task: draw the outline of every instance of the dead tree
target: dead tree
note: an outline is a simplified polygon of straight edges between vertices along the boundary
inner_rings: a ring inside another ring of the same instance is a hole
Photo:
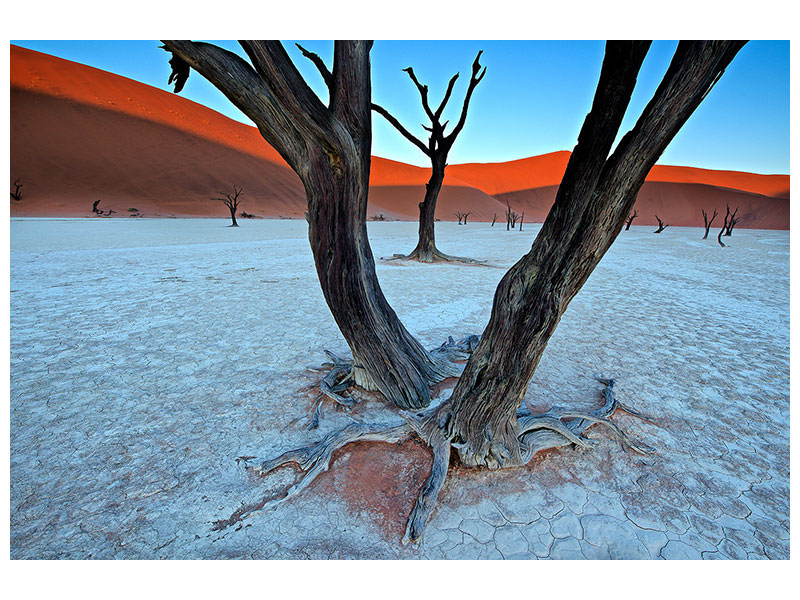
[[[515,228],[516,224],[521,218],[520,214],[513,210],[510,205],[509,201],[507,199],[507,207],[505,215],[507,222],[507,231]]]
[[[239,188],[235,185],[233,185],[233,193],[220,192],[222,197],[211,198],[221,202],[229,209],[232,222],[230,227],[238,227],[238,224],[236,220],[236,212],[240,203],[240,197],[243,191],[243,188]]]
[[[590,445],[584,434],[593,423],[604,423],[631,449],[649,453],[653,449],[633,442],[608,418],[618,407],[641,417],[616,399],[613,380],[598,378],[603,385],[604,406],[590,413],[557,408],[535,415],[524,401],[529,382],[562,315],[622,229],[650,168],[721,76],[743,42],[681,42],[659,86],[636,123],[611,152],[650,42],[608,42],[592,107],[583,124],[553,204],[529,252],[506,273],[498,285],[489,322],[477,344],[468,343],[471,354],[450,398],[426,412],[401,412],[402,421],[388,424],[351,423],[309,447],[289,451],[251,469],[262,476],[288,463],[296,463],[304,473],[295,484],[238,509],[215,527],[226,528],[254,512],[291,499],[329,467],[333,452],[354,441],[398,442],[416,436],[432,448],[432,467],[409,518],[404,540],[420,539],[444,483],[453,448],[463,465],[500,468],[524,465],[540,450],[571,445]],[[401,388],[410,388],[403,372],[412,361],[397,346],[412,339],[381,298],[395,320],[402,343],[383,335],[385,313],[374,306],[376,287],[364,298],[364,282],[377,286],[365,231],[367,170],[369,162],[369,43],[336,42],[329,109],[319,105],[278,43],[242,42],[255,70],[237,56],[209,45],[175,41],[164,44],[245,108],[262,133],[300,174],[309,193],[310,240],[324,294],[353,352],[356,363],[377,379],[379,367],[391,373]],[[364,338],[385,341],[395,355],[364,343]],[[383,351],[378,369],[374,354]]]
[[[721,240],[721,236],[730,236],[733,228],[738,221],[735,216],[738,211],[738,206],[732,213],[729,206],[726,203],[726,213],[722,227],[717,237],[719,245],[723,247],[727,246]]]
[[[655,215],[656,218],[658,222],[658,229],[653,233],[660,233],[670,225],[665,225],[662,220],[657,216],[659,215]]]
[[[92,212],[98,214],[102,214],[102,210],[101,212],[98,208],[98,206],[101,201],[102,200],[97,200],[93,203],[92,208]]]
[[[496,221],[496,218],[497,216],[495,212],[493,215],[492,224],[491,222],[491,227],[493,227]]]
[[[635,209],[634,212],[630,214],[626,220],[625,230],[627,231],[629,230],[634,219],[638,216],[638,213]]]
[[[321,60],[315,62],[329,90],[329,102],[325,106],[303,79],[279,41],[247,40],[239,42],[249,60],[209,43],[167,39],[163,47],[172,53],[171,65],[177,84],[182,84],[183,63],[206,78],[254,122],[262,135],[300,177],[305,189],[308,206],[309,239],[323,295],[353,355],[353,381],[363,388],[379,391],[390,403],[403,408],[420,408],[430,403],[430,385],[458,374],[459,366],[430,354],[405,328],[386,300],[376,276],[374,258],[367,238],[366,217],[371,145],[371,89],[369,52],[373,43],[362,41],[337,41],[334,45],[333,69],[329,72]]]
[[[463,103],[459,120],[450,133],[445,136],[445,129],[450,121],[441,122],[442,114],[449,100],[460,73],[457,73],[450,79],[443,99],[435,110],[430,107],[428,96],[428,86],[420,83],[411,67],[404,69],[419,91],[423,108],[432,125],[422,127],[430,134],[427,144],[407,130],[390,112],[378,104],[372,103],[372,109],[383,117],[408,140],[420,149],[431,161],[432,169],[423,202],[419,203],[419,234],[417,246],[407,255],[395,255],[396,258],[413,259],[423,262],[451,261],[473,263],[477,261],[447,255],[438,250],[435,243],[435,212],[438,196],[444,180],[448,154],[465,123],[469,106],[474,90],[486,73],[486,67],[482,69],[479,60],[483,51],[479,51],[472,65],[472,71]]]
[[[520,226],[519,231],[522,232],[523,228],[524,215],[524,211],[523,211],[520,216],[519,222]]]
[[[21,201],[22,196],[21,191],[22,184],[20,183],[20,179],[16,179],[14,182],[15,190],[10,193],[11,198],[17,201]]]
[[[724,236],[731,236],[732,231],[734,227],[740,220],[735,217],[738,212],[738,207],[731,213],[728,205],[726,205],[727,211],[729,218],[726,214],[725,229]]]
[[[467,224],[467,217],[472,213],[470,212],[457,212],[455,213],[458,219],[458,224],[461,225],[463,221],[464,226],[465,225]]]
[[[718,214],[716,209],[714,209],[714,212],[710,219],[704,209],[701,209],[702,214],[704,219],[705,233],[702,239],[707,239],[711,225],[712,225],[714,220]]]

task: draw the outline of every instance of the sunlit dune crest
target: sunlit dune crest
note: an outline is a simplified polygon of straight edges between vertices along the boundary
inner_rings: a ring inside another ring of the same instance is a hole
[[[255,127],[240,123],[165,89],[159,89],[108,72],[11,45],[11,179],[22,182],[23,200],[11,204],[11,216],[91,216],[92,203],[100,199],[100,210],[113,210],[112,216],[226,216],[227,208],[212,198],[235,185],[245,188],[241,209],[256,216],[301,218],[306,208],[304,187],[276,151],[265,142]],[[700,209],[720,211],[724,215],[726,204],[739,208],[739,227],[789,229],[789,176],[710,170],[679,166],[656,165],[637,199],[638,217],[634,225],[654,225],[656,214],[673,226],[701,226]],[[437,208],[437,218],[453,222],[456,211],[471,212],[470,222],[499,220],[503,226],[506,201],[518,212],[525,211],[525,222],[544,220],[570,156],[567,150],[500,163],[450,164]],[[415,220],[430,170],[381,157],[372,157],[368,218]]]

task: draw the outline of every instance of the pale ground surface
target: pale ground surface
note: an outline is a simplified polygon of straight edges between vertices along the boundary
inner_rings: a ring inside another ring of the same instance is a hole
[[[499,472],[451,470],[422,545],[404,548],[399,542],[416,489],[405,490],[404,481],[423,481],[430,463],[419,444],[376,445],[337,454],[331,469],[299,497],[222,532],[211,532],[211,523],[292,478],[291,468],[259,481],[247,475],[234,459],[242,455],[270,456],[317,439],[352,418],[326,404],[319,431],[306,432],[302,418],[314,396],[302,389],[316,380],[304,368],[324,361],[323,347],[346,354],[346,347],[324,302],[316,279],[303,221],[244,221],[238,229],[226,228],[224,220],[11,220],[10,528],[11,558],[789,558],[789,232],[736,230],[724,250],[697,229],[671,228],[656,236],[648,226],[623,233],[564,315],[530,387],[530,402],[592,409],[601,402],[594,372],[617,378],[619,398],[658,419],[655,426],[618,413],[613,420],[658,451],[651,457],[625,452],[601,426],[590,429],[596,448],[551,450],[524,468]],[[488,259],[501,268],[378,262],[379,277],[387,297],[405,324],[429,348],[447,338],[480,332],[488,320],[493,292],[505,269],[527,250],[539,225],[518,233],[479,223],[439,223],[438,247],[446,253]],[[370,223],[371,241],[376,257],[412,250],[416,223]],[[398,419],[376,401],[364,399],[352,412],[360,420]],[[360,480],[356,469],[374,456],[397,466]]]

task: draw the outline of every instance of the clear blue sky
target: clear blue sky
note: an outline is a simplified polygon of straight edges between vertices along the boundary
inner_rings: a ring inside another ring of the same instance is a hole
[[[421,83],[429,84],[431,103],[437,105],[451,76],[456,72],[462,73],[444,116],[454,123],[458,117],[472,62],[479,49],[488,72],[474,94],[467,123],[451,152],[449,163],[505,161],[554,151],[573,149],[580,126],[589,108],[602,61],[603,41],[376,41],[372,51],[373,99],[396,115],[408,129],[423,138],[426,133],[419,124],[427,123],[416,88],[402,69],[412,65]],[[789,41],[751,41],[736,57],[726,73],[658,161],[658,163],[768,173],[789,173]],[[167,90],[168,56],[155,41],[11,41],[19,45],[110,71]],[[677,42],[655,41],[643,66],[622,131],[630,128],[658,85]],[[426,167],[428,159],[376,114],[374,118],[373,154]],[[182,95],[244,122],[250,122],[202,77],[192,73]],[[285,42],[288,51],[312,88],[325,100],[326,91],[318,72],[291,42]],[[300,43],[321,56],[330,67],[332,58],[332,42],[309,41]],[[216,41],[220,45],[242,54],[236,42]]]

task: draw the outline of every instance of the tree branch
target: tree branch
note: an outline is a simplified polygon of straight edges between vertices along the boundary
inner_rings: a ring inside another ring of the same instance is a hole
[[[298,43],[294,44],[298,47],[305,57],[309,59],[315,65],[322,76],[324,81],[330,92],[333,85],[333,76],[324,63],[318,54],[308,51]]]
[[[420,94],[423,107],[427,115],[433,124],[438,120],[432,111],[428,102],[428,85],[422,85],[417,79],[411,66],[403,70],[407,73],[418,89]]]
[[[374,111],[381,115],[403,135],[407,139],[415,145],[427,155],[430,157],[431,153],[429,149],[425,144],[406,129],[403,126],[398,120],[385,109],[379,105],[373,102],[371,105],[373,111]]]
[[[457,137],[465,124],[470,101],[475,88],[485,75],[486,71],[486,66],[481,72],[481,66],[479,60],[483,50],[480,50],[477,55],[473,63],[471,77],[465,97],[460,118],[454,129],[444,138],[444,142],[447,148],[451,147]]]
[[[453,89],[455,83],[459,76],[459,73],[456,73],[450,80],[445,94],[439,106],[435,112],[434,115],[437,121],[440,117],[449,99]]]

